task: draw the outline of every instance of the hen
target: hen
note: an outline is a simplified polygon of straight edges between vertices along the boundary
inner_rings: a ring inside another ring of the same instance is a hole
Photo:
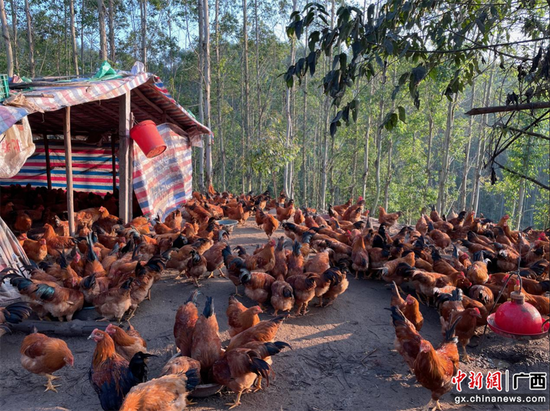
[[[283,276],[280,276],[276,281],[272,283],[271,288],[271,304],[274,309],[274,315],[277,316],[279,310],[284,311],[290,312],[294,305],[295,300],[292,286],[284,280]]]
[[[182,411],[186,409],[187,399],[187,394],[195,388],[199,384],[200,380],[197,370],[192,369],[177,376],[167,375],[140,384],[133,387],[125,398],[120,410],[121,411]]]
[[[133,326],[129,324],[129,327],[127,332],[121,328],[113,324],[109,324],[105,331],[114,340],[116,352],[128,361],[130,361],[137,352],[147,352],[147,344],[145,341]]]
[[[233,296],[230,296],[228,307],[226,311],[227,319],[228,317],[229,332],[230,338],[251,327],[261,322],[258,315],[264,311],[258,306],[247,308]]]
[[[147,380],[147,370],[146,359],[151,355],[138,352],[129,362],[120,355],[116,353],[114,341],[108,334],[96,328],[87,339],[92,339],[97,343],[93,355],[92,363],[88,374],[90,382],[97,394],[103,410],[107,411],[120,409],[124,398],[133,386],[134,386]]]
[[[414,362],[419,352],[422,338],[416,329],[413,323],[406,318],[403,313],[398,307],[392,306],[390,310],[393,324],[395,331],[396,337],[394,341],[394,347],[404,359],[412,372],[414,363]]]
[[[192,338],[193,334],[198,317],[198,312],[196,302],[198,294],[198,290],[195,290],[184,304],[179,307],[176,314],[173,332],[175,339],[175,343],[182,356],[191,356]]]
[[[276,334],[286,316],[279,316],[270,320],[260,322],[254,326],[247,329],[232,337],[227,348],[227,351],[244,346],[246,344],[252,341],[265,342],[269,342],[274,341]]]
[[[419,309],[419,304],[418,300],[408,293],[405,300],[401,297],[397,284],[393,281],[391,289],[392,294],[391,301],[391,306],[395,306],[401,310],[406,318],[414,325],[416,330],[419,331],[421,330],[424,320],[422,315]]]
[[[318,274],[309,272],[306,273],[288,277],[287,281],[293,289],[296,307],[295,315],[304,315],[308,312],[307,308],[309,303],[315,296],[315,292],[317,284]]]
[[[240,401],[243,391],[251,387],[258,376],[266,379],[269,386],[269,379],[270,367],[268,363],[261,359],[258,353],[251,349],[245,348],[236,348],[226,352],[223,357],[214,363],[213,368],[213,376],[216,382],[225,386],[237,394],[235,402],[231,404],[230,409],[234,408],[241,404]]]
[[[66,365],[74,366],[74,357],[64,340],[49,337],[44,334],[38,333],[34,328],[34,332],[24,338],[20,349],[22,366],[29,372],[47,377],[46,391],[51,390],[57,393],[56,386],[52,384],[52,380],[59,378],[52,375],[52,373],[62,368]]]
[[[379,209],[379,215],[378,219],[380,224],[385,224],[389,227],[392,227],[397,221],[399,217],[401,217],[402,213],[401,212],[393,213],[387,213],[384,207],[380,206]]]
[[[275,280],[271,275],[261,272],[246,272],[240,275],[240,280],[245,288],[245,295],[252,300],[257,302],[263,310],[263,304],[270,299],[271,293],[271,287]]]
[[[212,366],[220,357],[222,352],[221,347],[221,340],[218,333],[219,328],[216,316],[214,310],[214,306],[212,297],[207,297],[205,307],[203,313],[196,322],[193,333],[191,349],[191,357],[199,361],[201,365],[201,375],[204,381],[209,381],[209,378]]]

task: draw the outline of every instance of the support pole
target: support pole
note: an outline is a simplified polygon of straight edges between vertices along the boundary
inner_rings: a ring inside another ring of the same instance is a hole
[[[66,107],[64,115],[64,141],[65,153],[66,175],[67,205],[69,224],[69,231],[71,236],[75,235],[74,205],[73,177],[72,170],[72,144],[71,140],[70,117],[70,107]]]
[[[133,144],[130,137],[131,119],[131,105],[130,94],[129,92],[119,97],[119,184],[120,188],[119,193],[119,216],[126,225],[132,218],[132,204],[133,182],[132,178],[133,160]]]
[[[51,173],[50,158],[49,147],[49,143],[47,133],[44,133],[43,136],[44,145],[45,149],[46,169],[47,175],[47,184],[48,190],[52,190]]]
[[[110,137],[111,141],[112,159],[112,176],[113,196],[115,192],[117,187],[116,178],[116,160],[115,143],[115,139],[114,141],[115,135],[113,134],[112,133]]]

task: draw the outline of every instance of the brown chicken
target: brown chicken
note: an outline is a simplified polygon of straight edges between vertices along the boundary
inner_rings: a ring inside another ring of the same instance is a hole
[[[245,291],[245,295],[252,300],[257,302],[262,309],[264,309],[263,304],[271,298],[271,287],[275,280],[270,274],[259,272],[253,272],[249,273],[247,272],[240,275],[240,282],[244,285]]]
[[[362,236],[358,235],[353,241],[352,246],[352,251],[351,256],[352,264],[351,268],[355,271],[355,279],[358,279],[359,273],[362,272],[363,274],[363,278],[366,278],[366,275],[369,268],[369,256],[368,252],[365,247],[364,241]]]
[[[273,268],[270,272],[273,276],[273,277],[277,278],[281,275],[286,278],[288,273],[287,256],[287,250],[284,249],[285,238],[281,236],[278,240],[277,245],[274,252],[275,256],[275,264]]]
[[[219,329],[217,319],[214,310],[214,306],[212,297],[207,297],[205,307],[203,313],[196,322],[193,333],[191,349],[191,357],[199,361],[201,365],[201,376],[204,381],[209,381],[213,364],[220,358],[222,353],[221,346],[221,340],[218,333]]]
[[[116,352],[128,361],[132,359],[136,353],[141,352],[145,353],[147,350],[147,343],[130,323],[129,326],[128,331],[125,331],[121,328],[113,324],[109,324],[106,329],[105,332],[111,336],[115,344]]]
[[[308,312],[307,308],[309,303],[315,296],[315,292],[319,275],[311,272],[307,272],[302,274],[291,276],[286,279],[293,289],[295,300],[296,309],[295,314],[298,315],[304,315]]]
[[[45,239],[41,239],[37,241],[30,239],[24,239],[22,246],[24,250],[28,257],[36,263],[38,263],[42,261],[46,258],[48,254],[48,250]]]
[[[395,329],[396,337],[394,341],[394,347],[404,359],[411,371],[413,371],[414,362],[419,352],[422,338],[416,329],[413,323],[407,319],[401,310],[397,306],[392,306],[390,310],[391,312],[392,322]]]
[[[342,219],[353,223],[359,221],[360,219],[364,209],[365,201],[362,197],[359,197],[357,203],[353,205],[352,205],[345,210],[342,216]]]
[[[228,317],[229,332],[230,338],[251,327],[261,322],[258,315],[264,311],[258,306],[247,308],[233,296],[230,296],[228,307],[226,311],[227,319]]]
[[[241,246],[236,247],[239,251],[239,257],[243,258],[245,263],[246,268],[250,271],[255,270],[265,271],[267,272],[272,270],[275,264],[275,240],[269,240],[262,250],[252,255],[247,254],[245,249]]]
[[[253,350],[248,348],[237,348],[226,351],[223,357],[214,363],[213,368],[213,374],[214,380],[220,384],[225,386],[237,394],[234,404],[229,404],[231,409],[241,404],[240,400],[243,392],[251,387],[254,383],[257,377],[262,377],[266,379],[269,386],[269,374],[271,370],[269,364],[260,358],[260,355]]]
[[[490,261],[484,259],[483,251],[480,251],[474,254],[474,261],[471,266],[467,267],[466,276],[474,285],[481,285],[487,282],[489,277],[487,265],[487,261]]]
[[[75,243],[74,238],[68,237],[58,236],[55,232],[53,228],[49,223],[44,225],[45,230],[43,239],[44,238],[47,243],[48,253],[51,255],[56,255],[59,250],[68,249],[72,248]]]
[[[52,381],[57,378],[51,374],[67,365],[74,366],[74,357],[64,340],[49,337],[43,334],[38,333],[35,328],[33,333],[24,338],[20,349],[22,366],[29,372],[47,377],[46,391],[50,390],[57,392],[56,388],[60,385],[53,385]]]
[[[16,220],[14,224],[14,226],[15,230],[21,233],[27,233],[32,227],[33,220],[30,217],[25,211],[18,211],[17,214]]]
[[[190,251],[190,257],[187,263],[187,267],[186,274],[188,278],[192,279],[196,287],[200,287],[201,286],[198,281],[199,278],[207,272],[207,262],[206,258],[202,255],[201,255],[194,249]]]
[[[126,396],[122,405],[119,411],[181,411],[186,409],[188,393],[194,390],[196,386],[200,384],[200,377],[196,370],[192,369],[176,376],[172,375],[163,376],[134,386]]]
[[[293,244],[292,251],[287,257],[287,265],[288,269],[287,276],[292,276],[302,274],[304,271],[304,258],[301,252],[302,244],[296,241]]]
[[[185,373],[190,370],[196,370],[200,378],[200,362],[190,357],[183,356],[178,353],[177,355],[170,358],[161,371],[161,376],[170,375],[181,375]]]
[[[421,330],[424,320],[422,315],[419,309],[419,304],[418,300],[409,294],[406,296],[405,300],[401,297],[397,284],[393,281],[391,289],[392,294],[391,301],[391,306],[395,306],[401,310],[406,318],[412,323],[417,331]]]
[[[438,229],[434,228],[434,226],[430,221],[428,224],[428,235],[436,246],[444,249],[450,246],[452,243],[451,239],[448,234]]]
[[[291,285],[285,281],[283,276],[279,276],[277,280],[271,285],[271,304],[274,309],[274,315],[277,316],[279,311],[286,311],[290,312],[294,306],[295,298],[293,293],[293,289]]]
[[[294,199],[290,199],[287,205],[284,207],[277,206],[276,209],[276,217],[278,221],[282,223],[290,219],[293,215],[295,211],[294,203]]]
[[[316,254],[311,258],[304,264],[304,272],[311,272],[316,273],[320,275],[321,274],[330,268],[330,260],[329,251],[325,251]]]
[[[268,238],[272,238],[271,237],[276,230],[277,230],[279,226],[279,222],[273,215],[264,213],[262,210],[258,210],[257,209],[256,214],[261,220],[262,227]]]
[[[294,223],[298,225],[302,224],[305,222],[305,218],[301,209],[296,209],[294,216]]]
[[[175,339],[175,343],[181,354],[183,356],[189,357],[191,355],[192,339],[193,334],[198,317],[198,312],[196,302],[198,294],[198,290],[195,290],[184,304],[179,307],[176,314],[173,332]]]
[[[220,275],[224,276],[221,270],[224,264],[223,250],[226,248],[227,244],[223,241],[219,241],[206,251],[203,255],[207,262],[206,269],[207,272],[210,273],[208,278],[212,277],[215,271],[218,270]]]
[[[452,311],[447,319],[440,317],[443,335],[451,324],[455,324],[456,330],[456,335],[460,344],[462,347],[464,355],[464,362],[469,362],[470,358],[466,350],[466,346],[475,332],[477,324],[477,319],[481,319],[481,314],[479,308],[468,308],[463,310],[457,309]]]
[[[274,341],[276,335],[282,323],[286,316],[281,315],[272,319],[260,322],[252,327],[251,327],[232,337],[227,348],[227,351],[237,348],[242,347],[246,344],[253,341],[262,342],[270,342]]]
[[[331,305],[339,295],[343,294],[347,290],[349,283],[345,272],[337,268],[331,268],[321,275],[329,285],[328,289],[324,294],[318,295],[321,308],[322,306],[326,307]],[[324,304],[324,299],[328,299],[328,303]]]
[[[134,279],[130,276],[125,282],[110,289],[106,292],[100,294],[93,299],[93,304],[100,315],[104,317],[100,320],[110,320],[115,319],[120,323],[124,315],[129,309],[132,303],[130,294],[131,290],[131,285]]]
[[[455,376],[458,370],[459,356],[457,346],[457,340],[454,336],[454,331],[455,323],[446,330],[444,342],[435,350],[429,341],[422,339],[420,345],[419,351],[414,362],[413,367],[414,373],[418,382],[425,388],[431,391],[431,399],[424,409],[435,409],[442,410],[439,401],[440,397],[451,390],[452,386],[452,377]]]
[[[389,227],[391,227],[396,224],[397,221],[402,214],[401,212],[391,213],[387,213],[383,206],[379,206],[379,215],[378,220],[380,224],[385,224]]]

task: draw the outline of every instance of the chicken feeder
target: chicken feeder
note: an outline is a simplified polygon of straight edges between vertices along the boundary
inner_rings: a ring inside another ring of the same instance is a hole
[[[496,312],[488,316],[487,320],[489,328],[498,335],[508,338],[523,340],[533,340],[543,338],[548,335],[550,327],[550,322],[542,318],[538,310],[531,304],[525,301],[525,297],[521,292],[521,284],[510,294],[511,300],[499,306]]]
[[[150,120],[142,121],[130,130],[130,136],[138,145],[147,158],[153,158],[163,153],[167,147],[154,122]]]

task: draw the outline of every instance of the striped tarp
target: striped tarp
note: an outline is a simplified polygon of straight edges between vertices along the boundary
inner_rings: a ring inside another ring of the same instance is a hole
[[[174,210],[192,196],[192,149],[188,138],[180,136],[170,129],[169,125],[164,124],[157,127],[167,146],[165,152],[158,156],[150,159],[146,158],[140,148],[134,143],[133,183],[134,191],[144,215],[153,217],[158,215],[163,221],[167,214]]]
[[[102,194],[113,191],[112,160],[112,154],[111,147],[99,147],[86,145],[72,142],[73,180],[74,189],[78,191],[93,192]],[[35,152],[26,162],[18,174],[10,179],[0,179],[0,186],[6,186],[17,183],[23,185],[30,184],[34,187],[47,186],[46,160],[44,142],[35,142],[36,148]],[[64,145],[62,141],[49,141],[52,188],[66,188],[66,173]],[[118,175],[118,158],[115,157],[117,173]]]

